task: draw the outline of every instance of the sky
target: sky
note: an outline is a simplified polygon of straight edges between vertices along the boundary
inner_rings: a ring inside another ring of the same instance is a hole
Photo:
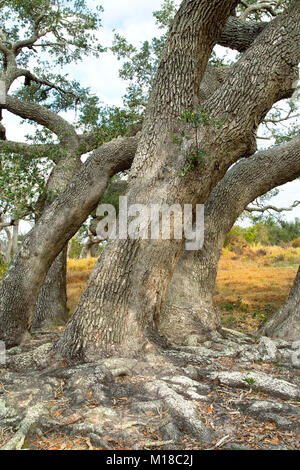
[[[127,3],[123,0],[87,0],[91,7],[100,4],[105,8],[102,17],[102,27],[98,34],[102,46],[108,46],[112,43],[114,29],[137,46],[145,40],[151,40],[154,35],[159,36],[160,32],[152,15],[153,11],[160,8],[161,0],[154,0],[150,2],[143,0],[131,0]],[[118,71],[121,63],[109,52],[101,55],[99,59],[87,58],[81,63],[64,68],[70,75],[80,81],[82,86],[91,88],[92,92],[98,96],[103,103],[113,105],[121,105],[126,88],[126,83],[119,78]],[[300,199],[300,179],[282,186],[279,196],[269,202],[280,207],[289,207],[296,198]],[[7,139],[23,141],[25,136],[30,130],[30,125],[20,125],[19,120],[8,113],[5,113],[5,124],[7,128]],[[292,220],[296,217],[300,217],[300,206],[285,214],[286,219]]]

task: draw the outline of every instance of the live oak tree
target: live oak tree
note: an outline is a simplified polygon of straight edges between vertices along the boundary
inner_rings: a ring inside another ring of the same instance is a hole
[[[130,178],[128,196],[132,202],[205,202],[211,190],[224,175],[229,166],[240,158],[252,154],[255,149],[255,130],[273,103],[292,94],[299,57],[299,2],[295,2],[291,9],[267,25],[250,25],[229,17],[238,2],[206,2],[184,1],[176,16],[171,28],[153,84],[147,108],[141,137],[130,137],[113,141],[100,147],[83,167],[64,193],[45,210],[34,230],[29,234],[8,272],[1,286],[0,331],[7,344],[17,344],[31,324],[35,301],[44,278],[53,260],[96,205],[110,177],[116,172],[129,167],[134,157],[133,169]],[[166,290],[182,248],[182,243],[175,241],[142,242],[138,240],[110,243],[95,269],[88,286],[59,346],[60,353],[70,358],[83,359],[108,351],[130,353],[140,349],[155,332],[155,325]],[[198,99],[198,92],[213,46],[218,42],[247,51],[233,68],[218,90],[208,99]],[[197,138],[203,161],[192,162],[195,167],[182,176],[178,175],[189,159],[193,142],[184,142],[183,148],[170,144],[170,135],[182,131],[178,118],[184,111],[192,112],[200,104],[209,116],[209,123],[222,123],[222,125],[209,125],[197,130]],[[70,130],[72,140],[81,139]],[[39,109],[46,123],[44,110]],[[248,84],[249,75],[254,83]],[[98,166],[103,164],[102,175]]]
[[[151,91],[143,126],[142,134],[132,167],[127,195],[130,202],[149,203],[186,203],[205,202],[212,188],[225,173],[229,166],[240,158],[253,153],[255,143],[254,136],[256,129],[274,102],[293,93],[291,87],[295,80],[295,69],[299,60],[299,52],[295,45],[299,40],[299,2],[295,2],[290,10],[274,19],[263,31],[232,69],[228,77],[217,91],[203,103],[199,102],[197,95],[212,48],[237,2],[199,2],[187,1],[182,3],[172,25]],[[131,354],[143,348],[149,339],[156,336],[156,322],[169,282],[182,248],[182,243],[175,240],[160,240],[156,241],[128,240],[109,243],[94,270],[85,291],[58,347],[64,357],[85,359],[97,356],[102,353]],[[204,160],[181,178],[178,174],[184,163],[185,157],[191,150],[187,141],[183,150],[170,145],[166,129],[173,133],[178,132],[178,117],[186,110],[192,111],[200,103],[210,113],[211,119],[220,120],[227,118],[221,127],[209,126],[199,129],[198,141],[205,154]]]

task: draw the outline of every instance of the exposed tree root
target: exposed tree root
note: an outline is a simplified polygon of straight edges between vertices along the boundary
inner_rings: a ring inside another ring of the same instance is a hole
[[[138,359],[118,358],[106,358],[97,362],[71,366],[55,363],[49,364],[52,348],[48,335],[36,335],[31,341],[9,352],[6,367],[0,368],[0,445],[4,449],[20,449],[26,441],[26,446],[31,449],[52,449],[60,439],[62,448],[74,448],[75,443],[80,443],[79,448],[116,450],[120,448],[133,449],[217,449],[286,448],[299,449],[300,413],[298,405],[300,398],[300,379],[295,352],[288,342],[263,337],[256,341],[251,337],[227,329],[224,335],[217,333],[199,347],[189,346],[146,353]],[[272,441],[280,443],[272,447],[267,438],[271,434]]]
[[[183,429],[197,439],[202,443],[208,443],[212,441],[213,437],[213,432],[208,429],[197,416],[196,410],[194,405],[186,400],[176,392],[169,387],[164,381],[155,381],[146,385],[146,389],[152,393],[156,394],[159,398],[163,399],[163,401],[173,417],[174,417]]]
[[[26,437],[32,426],[36,424],[43,415],[47,414],[47,409],[45,404],[39,403],[33,407],[28,409],[27,414],[23,421],[21,423],[18,430],[13,437],[4,446],[0,448],[0,450],[21,450],[24,444]]]

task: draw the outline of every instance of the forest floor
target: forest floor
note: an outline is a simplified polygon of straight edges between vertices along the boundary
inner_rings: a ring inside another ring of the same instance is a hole
[[[233,330],[223,329],[222,335],[217,334],[199,347],[181,347],[149,353],[135,359],[110,358],[95,362],[71,367],[62,362],[49,364],[50,352],[54,342],[59,338],[60,332],[36,332],[22,346],[9,350],[6,365],[0,366],[0,449],[67,450],[207,450],[215,449],[240,450],[300,450],[300,349],[293,350],[291,345],[281,340],[274,341],[268,338],[256,339]]]
[[[208,450],[283,449],[300,450],[300,345],[264,337],[256,338],[254,333],[259,325],[283,303],[293,281],[299,261],[300,250],[290,253],[260,251],[256,250],[242,255],[224,250],[220,265],[215,301],[222,313],[223,328],[220,333],[214,333],[209,340],[196,347],[187,346],[149,352],[137,358],[107,358],[94,363],[71,366],[55,360],[51,349],[62,333],[63,327],[55,327],[48,331],[36,331],[20,346],[7,351],[7,360],[0,368],[0,449],[71,450]],[[69,306],[73,308],[96,260],[68,260],[68,284]]]

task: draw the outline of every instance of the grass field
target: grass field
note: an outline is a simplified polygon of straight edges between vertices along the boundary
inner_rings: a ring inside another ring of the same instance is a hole
[[[257,245],[253,247],[240,248],[233,251],[224,248],[220,262],[214,299],[215,304],[220,309],[222,321],[225,326],[246,330],[254,331],[283,304],[293,283],[300,261],[300,248],[284,248],[276,246],[268,247]],[[73,312],[96,260],[97,259],[90,258],[81,260],[69,259],[67,279],[68,307]]]

